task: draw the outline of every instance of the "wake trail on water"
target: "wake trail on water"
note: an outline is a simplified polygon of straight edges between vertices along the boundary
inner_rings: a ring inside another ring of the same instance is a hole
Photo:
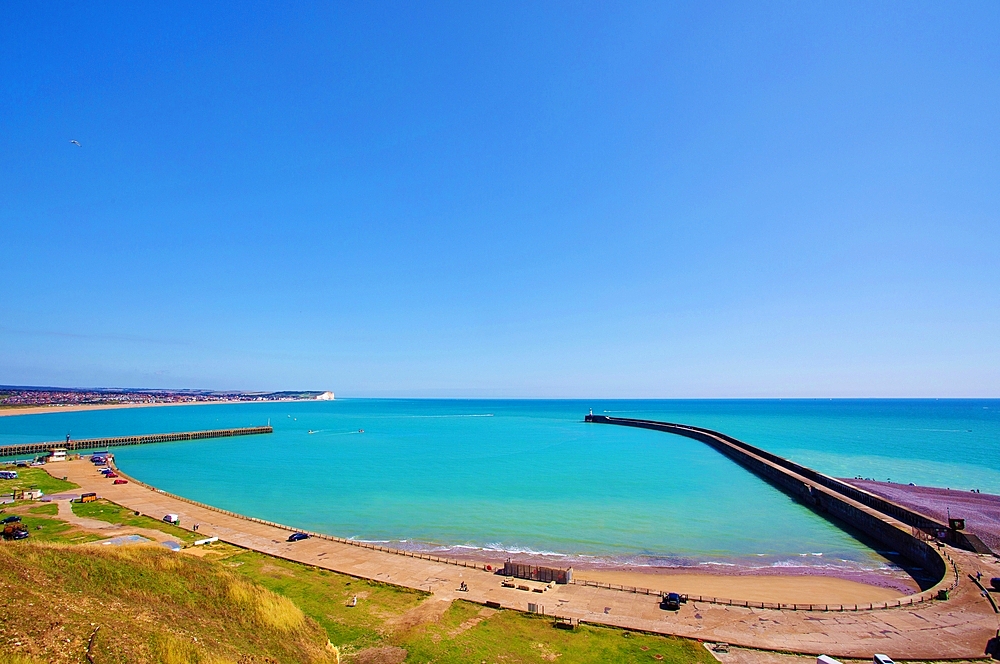
[[[429,418],[441,419],[460,418],[483,417],[494,417],[494,414],[490,413],[484,414],[455,414],[433,415],[416,415],[404,416],[411,418],[424,418],[431,419]]]

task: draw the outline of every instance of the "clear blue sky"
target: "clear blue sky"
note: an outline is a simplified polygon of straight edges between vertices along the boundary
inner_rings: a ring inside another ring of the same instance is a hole
[[[332,5],[3,2],[0,13],[0,384],[261,389],[332,389],[342,396],[711,397],[1000,396],[1000,3],[602,3]]]

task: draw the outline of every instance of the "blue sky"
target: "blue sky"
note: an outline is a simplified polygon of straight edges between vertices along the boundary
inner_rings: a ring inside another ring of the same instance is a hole
[[[344,396],[706,397],[1000,396],[1000,6],[995,3],[605,3],[317,5],[6,2],[0,13],[0,384],[258,389],[331,389]]]

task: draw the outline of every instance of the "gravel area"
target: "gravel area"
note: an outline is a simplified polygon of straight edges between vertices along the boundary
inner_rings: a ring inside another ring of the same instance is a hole
[[[947,522],[948,517],[964,518],[966,522],[966,530],[976,535],[995,552],[1000,553],[1000,496],[974,492],[853,479],[843,479],[846,482],[943,522]]]

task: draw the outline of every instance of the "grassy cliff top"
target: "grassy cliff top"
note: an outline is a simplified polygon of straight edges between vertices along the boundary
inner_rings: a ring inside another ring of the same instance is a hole
[[[0,591],[6,599],[0,606],[0,635],[7,646],[18,643],[28,646],[17,655],[47,662],[81,662],[97,626],[92,653],[95,662],[304,662],[324,662],[332,660],[324,630],[289,600],[216,563],[150,546],[107,547],[15,542],[0,545]]]

